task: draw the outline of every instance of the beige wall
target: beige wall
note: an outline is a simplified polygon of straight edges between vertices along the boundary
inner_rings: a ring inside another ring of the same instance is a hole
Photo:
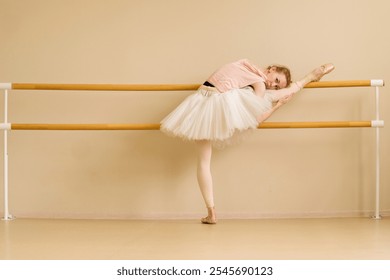
[[[338,67],[326,80],[377,79],[390,80],[389,52],[390,48],[389,18],[390,2],[385,0],[275,1],[245,0],[234,1],[132,0],[86,0],[70,1],[48,0],[20,1],[0,0],[0,82],[89,83],[200,83],[220,65],[241,58],[247,58],[263,67],[274,62],[289,65],[296,79],[321,63],[332,62]],[[10,214],[20,217],[131,218],[159,218],[198,217],[205,212],[195,178],[195,153],[193,145],[162,135],[159,131],[75,132],[15,131],[10,133]],[[214,153],[213,168],[217,208],[221,217],[243,217],[354,216],[372,214],[374,207],[374,129],[316,129],[310,130],[258,130],[241,144]],[[111,92],[10,92],[10,122],[40,123],[125,123],[158,122],[190,92],[145,92],[141,93]],[[272,117],[271,121],[361,120],[374,118],[374,89],[350,89],[305,90]],[[381,208],[386,215],[390,211],[389,132],[387,127],[381,130],[382,151]],[[385,122],[389,116],[389,91],[386,87],[381,90],[381,114]]]

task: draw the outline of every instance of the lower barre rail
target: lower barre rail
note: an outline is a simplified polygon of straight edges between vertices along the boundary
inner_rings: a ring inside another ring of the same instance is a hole
[[[23,124],[21,123],[17,124],[2,124],[0,128],[14,130],[160,130],[160,124],[88,124]],[[383,126],[383,121],[370,121],[319,121],[315,122],[264,122],[257,127],[260,129],[281,129],[304,128],[345,128],[368,127],[379,127]]]

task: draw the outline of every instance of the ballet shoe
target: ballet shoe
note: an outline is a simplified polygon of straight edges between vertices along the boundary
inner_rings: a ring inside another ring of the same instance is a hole
[[[213,219],[209,217],[204,217],[206,218],[202,218],[201,221],[202,224],[215,224],[217,223],[216,219]]]
[[[313,82],[317,82],[325,75],[329,73],[335,69],[335,67],[332,63],[329,63],[322,65],[318,68],[313,71],[313,75],[315,76],[313,80]],[[319,71],[320,71],[320,73],[316,72]]]

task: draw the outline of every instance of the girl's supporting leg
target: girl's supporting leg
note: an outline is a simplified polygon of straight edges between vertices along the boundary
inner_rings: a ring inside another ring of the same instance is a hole
[[[216,218],[214,204],[213,185],[211,171],[211,163],[212,149],[212,145],[210,141],[197,141],[197,150],[198,154],[197,163],[197,177],[199,186],[208,211],[208,216],[202,219],[201,222],[207,224],[216,224]]]

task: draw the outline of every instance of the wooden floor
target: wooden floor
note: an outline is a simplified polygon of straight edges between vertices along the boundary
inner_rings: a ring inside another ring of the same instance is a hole
[[[287,219],[235,220],[220,220],[217,225],[203,225],[194,220],[84,220],[19,219],[8,221],[0,221],[0,259],[7,260],[25,259],[29,260],[38,259],[46,260],[50,259],[61,260],[67,259],[78,260],[88,259],[93,260],[101,259],[108,260],[112,259],[145,260],[182,259],[189,260],[266,259],[271,260],[290,259],[305,260],[309,259],[326,260],[358,259],[369,260],[390,259],[390,216],[379,220],[367,218]]]

